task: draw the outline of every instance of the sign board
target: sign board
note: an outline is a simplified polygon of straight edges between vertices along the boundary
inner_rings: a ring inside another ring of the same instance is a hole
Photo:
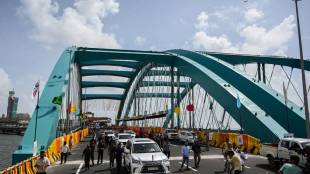
[[[243,135],[238,135],[238,145],[243,145]]]
[[[211,131],[209,134],[209,140],[212,140],[213,138],[213,133]]]
[[[33,142],[33,156],[36,156],[37,152],[37,140]]]

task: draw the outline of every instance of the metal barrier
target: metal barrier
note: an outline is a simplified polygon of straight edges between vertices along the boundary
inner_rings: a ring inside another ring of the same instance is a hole
[[[56,138],[51,144],[46,152],[46,157],[50,160],[51,164],[53,164],[60,158],[61,148],[62,145],[64,141],[66,141],[68,145],[71,137],[72,137],[72,144],[74,145],[78,143],[88,135],[89,135],[89,128],[85,128],[85,129],[77,131],[73,133],[60,137]],[[36,169],[35,164],[38,157],[39,156],[34,156],[15,165],[10,167],[5,170],[0,172],[0,174],[34,174],[36,173]]]

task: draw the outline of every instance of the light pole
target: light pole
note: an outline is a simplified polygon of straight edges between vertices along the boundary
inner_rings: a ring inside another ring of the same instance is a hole
[[[306,128],[307,138],[310,138],[310,132],[309,117],[309,113],[308,102],[307,95],[306,82],[304,68],[304,64],[303,53],[302,44],[301,35],[299,19],[298,5],[298,1],[302,1],[300,0],[293,0],[295,3],[296,13],[297,21],[298,35],[299,43],[300,61],[301,70],[302,78],[303,91],[304,99],[304,105],[306,121]]]

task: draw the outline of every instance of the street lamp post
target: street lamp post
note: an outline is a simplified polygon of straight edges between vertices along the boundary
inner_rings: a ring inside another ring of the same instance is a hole
[[[306,121],[306,128],[307,138],[310,138],[310,130],[309,117],[309,113],[308,102],[307,95],[306,82],[304,68],[303,50],[302,47],[301,33],[300,28],[299,16],[298,7],[298,1],[302,1],[300,0],[293,0],[295,3],[296,13],[297,21],[298,35],[299,43],[300,61],[301,70],[302,78],[303,91],[304,99],[304,105]]]

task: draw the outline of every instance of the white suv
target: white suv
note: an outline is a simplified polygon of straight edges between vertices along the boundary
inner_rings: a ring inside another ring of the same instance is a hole
[[[170,140],[178,140],[178,134],[177,130],[173,129],[166,129],[165,133],[163,134]]]
[[[195,143],[194,142],[194,135],[189,131],[179,131],[179,136],[178,134],[179,138],[179,141],[183,142],[187,142],[191,144]]]
[[[166,155],[163,154],[160,148],[157,143],[152,140],[148,138],[136,138],[131,140],[131,143],[126,145],[125,152],[125,166],[128,171],[133,174],[134,173],[169,173],[170,163]]]

